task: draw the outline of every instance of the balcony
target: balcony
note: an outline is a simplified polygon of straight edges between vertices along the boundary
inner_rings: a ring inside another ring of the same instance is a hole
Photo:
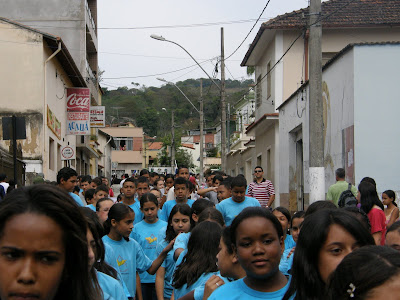
[[[99,105],[98,98],[99,95],[98,90],[98,84],[97,77],[93,71],[92,70],[87,60],[86,62],[86,80],[87,84],[90,89],[91,95],[91,104],[92,106],[96,106]]]
[[[86,14],[86,44],[87,52],[97,52],[98,39],[97,38],[97,28],[95,19],[93,18],[91,10],[89,6],[88,1],[85,1],[85,5],[86,9],[85,8]]]

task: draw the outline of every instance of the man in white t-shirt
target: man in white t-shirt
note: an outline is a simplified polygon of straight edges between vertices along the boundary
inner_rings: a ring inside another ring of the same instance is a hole
[[[4,189],[5,194],[6,193],[9,186],[9,185],[10,184],[5,181],[7,177],[7,175],[3,173],[0,173],[0,185],[2,185]]]

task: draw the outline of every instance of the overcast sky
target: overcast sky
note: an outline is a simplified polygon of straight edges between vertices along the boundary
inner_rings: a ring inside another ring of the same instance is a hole
[[[160,35],[181,45],[200,62],[213,59],[201,65],[212,76],[218,55],[220,57],[221,41],[220,28],[224,26],[225,40],[225,57],[229,55],[238,47],[250,30],[266,5],[267,0],[157,0],[145,1],[123,0],[99,0],[98,7],[99,68],[105,71],[101,85],[110,89],[122,86],[133,87],[132,82],[148,86],[161,86],[163,82],[157,81],[157,77],[175,82],[191,78],[207,77],[198,67],[192,67],[184,70],[162,75],[147,76],[157,74],[166,73],[189,67],[195,64],[183,50],[174,44],[159,41],[149,38],[151,34]],[[248,38],[237,52],[226,63],[226,78],[237,79],[247,79],[246,69],[239,66],[249,46],[253,40],[262,22],[258,22]],[[308,6],[308,0],[271,0],[262,17],[261,21],[265,21],[278,15]],[[205,23],[231,23],[208,26],[197,26]],[[112,29],[114,28],[136,28],[134,29]],[[244,20],[254,20],[246,22],[237,22]]]

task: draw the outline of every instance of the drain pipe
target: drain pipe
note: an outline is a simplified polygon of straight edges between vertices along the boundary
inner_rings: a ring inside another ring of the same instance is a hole
[[[42,150],[43,155],[45,154],[46,136],[45,131],[46,133],[47,119],[47,104],[46,87],[47,89],[46,81],[47,77],[46,79],[47,74],[46,69],[47,63],[52,59],[62,50],[62,46],[61,41],[58,41],[58,49],[49,57],[47,59],[44,63],[44,106],[43,113],[44,111],[43,118],[43,152]],[[47,168],[45,166],[45,158],[47,156],[42,157],[42,171],[44,174],[46,179],[47,172]]]

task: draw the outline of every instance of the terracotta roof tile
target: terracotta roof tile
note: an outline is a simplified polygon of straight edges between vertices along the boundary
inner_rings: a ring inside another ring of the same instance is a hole
[[[400,26],[400,0],[331,0],[323,2],[321,7],[322,15],[322,28],[338,28],[361,27]],[[305,8],[278,16],[262,24],[257,34],[245,56],[241,64],[243,66],[246,64],[247,60],[252,52],[265,29],[303,29],[307,24],[309,13],[309,8]]]

